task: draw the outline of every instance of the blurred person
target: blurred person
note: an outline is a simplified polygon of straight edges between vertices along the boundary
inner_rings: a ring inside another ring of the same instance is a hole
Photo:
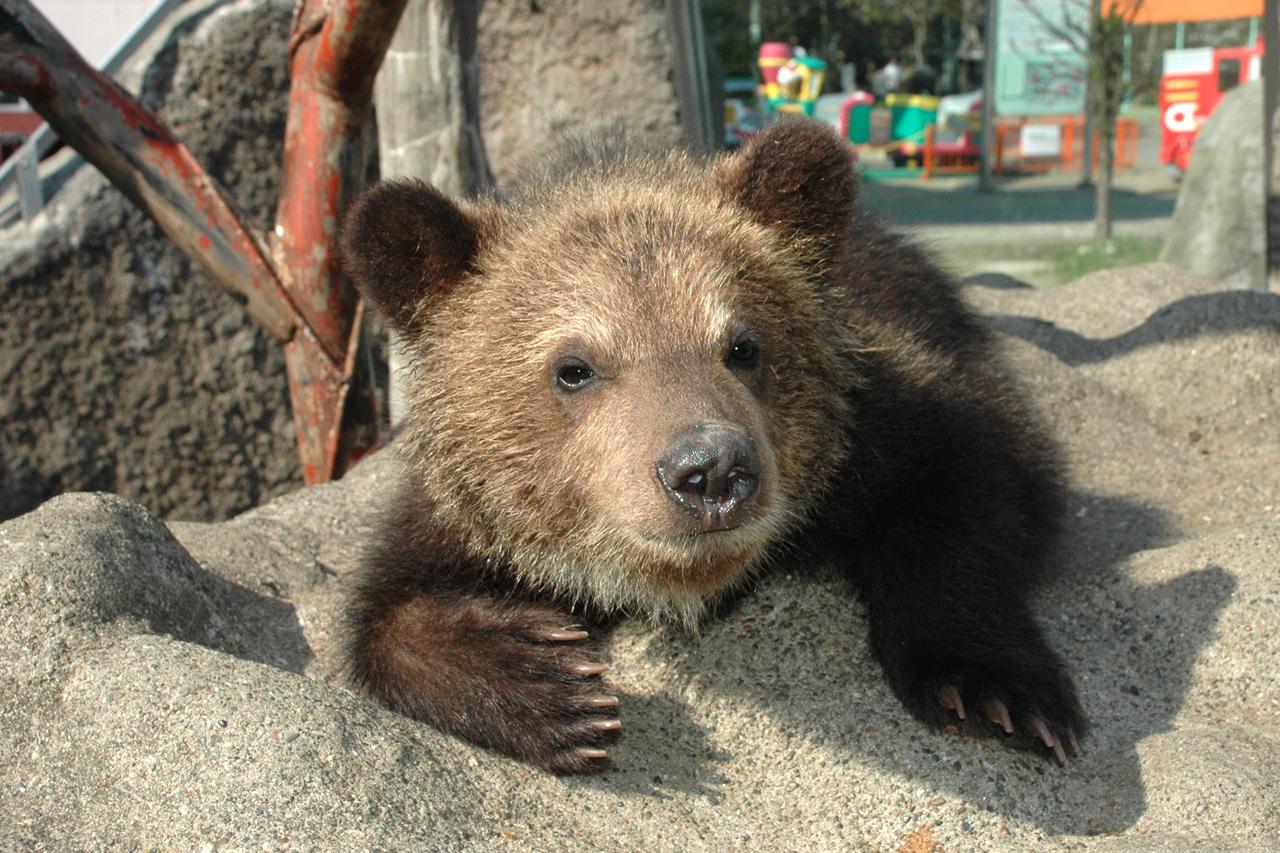
[[[882,70],[884,77],[884,82],[886,93],[892,93],[897,91],[900,87],[902,76],[902,69],[898,62],[896,56],[893,56]]]

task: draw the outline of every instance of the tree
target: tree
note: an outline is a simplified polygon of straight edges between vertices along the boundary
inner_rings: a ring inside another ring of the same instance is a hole
[[[977,61],[985,61],[985,47],[982,35],[982,29],[986,13],[986,0],[961,0],[960,15],[960,41],[955,53],[959,62],[959,91],[966,92],[971,91],[975,84],[970,80],[971,64]]]
[[[902,0],[899,7],[906,18],[910,23],[912,28],[912,63],[916,66],[923,66],[927,64],[925,56],[925,45],[928,37],[929,23],[941,9],[942,3],[938,0]]]
[[[1116,125],[1122,103],[1130,91],[1124,75],[1125,34],[1146,0],[1106,0],[1095,4],[1091,18],[1090,40],[1088,57],[1089,109],[1093,116],[1099,139],[1097,181],[1095,193],[1095,241],[1110,242],[1113,232],[1112,209],[1112,187],[1114,172]]]
[[[1085,132],[1082,171],[1082,186],[1091,183],[1094,156],[1092,148],[1094,136],[1098,136],[1097,181],[1095,185],[1095,241],[1110,242],[1113,231],[1111,202],[1115,157],[1116,125],[1122,103],[1129,94],[1129,86],[1124,76],[1125,35],[1146,0],[1059,0],[1060,7],[1056,15],[1046,14],[1041,4],[1031,0],[1018,0],[1049,32],[1075,50],[1086,61]]]

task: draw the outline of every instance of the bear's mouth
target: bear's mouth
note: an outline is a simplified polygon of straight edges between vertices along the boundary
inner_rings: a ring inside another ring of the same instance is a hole
[[[770,525],[757,518],[748,518],[727,525],[667,531],[662,533],[647,532],[639,534],[642,540],[668,554],[672,551],[682,552],[692,557],[733,558],[749,559],[769,538]]]

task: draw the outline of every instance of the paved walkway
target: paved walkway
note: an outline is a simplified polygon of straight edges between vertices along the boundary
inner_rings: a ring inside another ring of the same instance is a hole
[[[892,225],[943,239],[960,234],[965,240],[986,243],[1008,243],[1026,238],[1042,242],[1090,240],[1095,209],[1093,188],[1079,188],[1079,170],[997,178],[994,191],[978,192],[976,176],[947,176],[930,180],[885,178],[880,166],[888,164],[875,159],[867,161],[867,167],[876,170],[875,179],[864,179],[861,190],[862,206],[877,213]],[[1118,173],[1111,205],[1118,234],[1145,234],[1157,239],[1176,205],[1178,185],[1166,168],[1158,162],[1159,127],[1153,110],[1134,114],[1139,124],[1136,165]],[[991,225],[1007,225],[1015,228],[992,228]]]
[[[994,191],[980,192],[976,180],[968,177],[929,181],[863,181],[861,193],[862,204],[892,224],[903,226],[940,225],[970,225],[1092,222],[1095,211],[1095,194],[1092,188],[1078,188],[1078,174],[1060,174],[1007,180],[998,183]],[[1167,187],[1156,184],[1145,174],[1138,180],[1120,178],[1112,196],[1113,214],[1116,221],[1166,219],[1171,216],[1176,202],[1176,186],[1169,180]]]

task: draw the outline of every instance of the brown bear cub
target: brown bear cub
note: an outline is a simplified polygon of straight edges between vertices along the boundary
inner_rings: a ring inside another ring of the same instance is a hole
[[[797,120],[768,128],[738,154],[705,161],[685,152],[640,152],[617,141],[578,145],[501,200],[455,201],[420,183],[384,183],[365,193],[348,218],[343,254],[360,289],[406,337],[412,366],[404,478],[386,510],[352,606],[351,659],[355,680],[397,711],[551,771],[598,772],[620,730],[617,699],[603,686],[586,627],[625,614],[695,623],[709,603],[790,554],[834,561],[846,570],[867,606],[871,645],[894,691],[917,718],[1066,758],[1086,725],[1070,677],[1031,615],[1027,593],[1058,529],[1062,504],[1054,450],[1001,371],[988,332],[964,309],[952,282],[914,249],[856,211],[852,149],[822,125]]]

